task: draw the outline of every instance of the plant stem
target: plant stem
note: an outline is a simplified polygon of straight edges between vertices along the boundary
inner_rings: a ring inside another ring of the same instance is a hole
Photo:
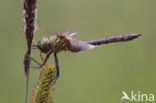
[[[25,103],[27,103],[28,86],[28,84],[29,76],[28,78],[29,74],[30,62],[31,58],[30,60],[31,49],[32,41],[34,36],[35,24],[36,8],[36,0],[24,0],[23,6],[24,12],[24,19],[25,23],[24,30],[24,34],[26,38],[27,42],[27,48],[28,46],[27,50],[26,55],[25,53],[23,64],[24,62],[24,69],[26,77],[26,81],[25,94]]]

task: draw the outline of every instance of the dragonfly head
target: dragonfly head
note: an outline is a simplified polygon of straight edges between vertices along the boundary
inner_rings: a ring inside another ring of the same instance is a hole
[[[50,41],[46,38],[41,39],[40,42],[39,40],[37,44],[33,45],[34,46],[40,50],[41,52],[46,54],[47,53],[50,51]]]

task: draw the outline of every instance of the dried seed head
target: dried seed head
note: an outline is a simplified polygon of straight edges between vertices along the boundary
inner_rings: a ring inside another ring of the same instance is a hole
[[[51,101],[51,94],[54,83],[55,85],[56,79],[56,70],[54,66],[52,65],[46,65],[48,66],[44,66],[41,71],[39,77],[39,79],[34,88],[32,92],[32,94],[31,103],[51,103],[48,101]]]

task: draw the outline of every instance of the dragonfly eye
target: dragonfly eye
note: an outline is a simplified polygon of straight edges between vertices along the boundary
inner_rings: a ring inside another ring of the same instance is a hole
[[[40,51],[44,53],[48,53],[50,49],[50,43],[48,39],[44,39],[40,40],[37,44],[37,47]]]

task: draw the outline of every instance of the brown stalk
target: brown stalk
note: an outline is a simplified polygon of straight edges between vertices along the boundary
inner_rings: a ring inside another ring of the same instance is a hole
[[[29,75],[30,61],[31,49],[32,41],[34,36],[35,24],[36,8],[36,0],[24,0],[23,6],[24,12],[24,19],[25,23],[24,28],[24,34],[26,38],[27,42],[27,51],[24,57],[24,62],[23,60],[24,65],[24,69],[26,77],[26,84],[25,99],[25,103],[27,103],[27,97],[28,83]]]

